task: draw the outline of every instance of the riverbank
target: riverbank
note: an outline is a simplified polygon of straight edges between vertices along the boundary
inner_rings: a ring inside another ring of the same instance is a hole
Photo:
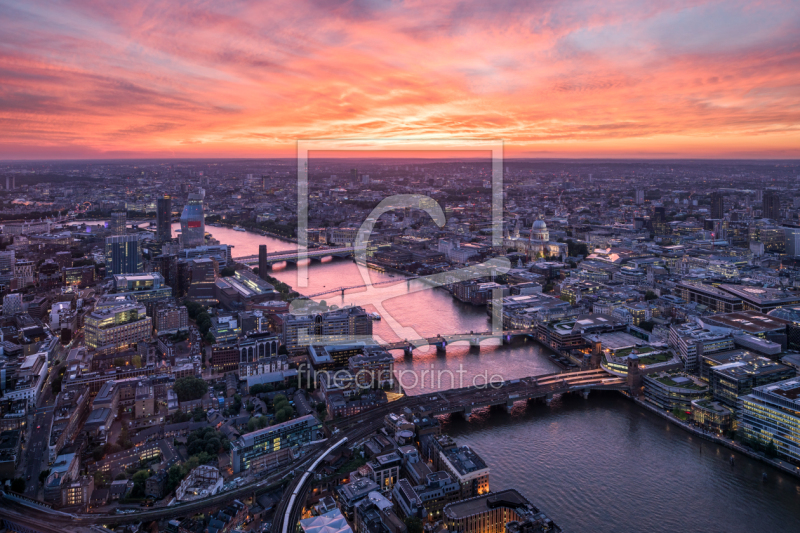
[[[730,439],[716,435],[700,428],[695,427],[677,418],[671,413],[662,410],[644,400],[637,399],[624,394],[623,395],[631,400],[636,404],[661,417],[689,432],[703,439],[720,445],[747,456],[752,459],[760,461],[795,477],[800,478],[800,467],[795,466],[779,460],[772,460],[761,454],[741,445]]]

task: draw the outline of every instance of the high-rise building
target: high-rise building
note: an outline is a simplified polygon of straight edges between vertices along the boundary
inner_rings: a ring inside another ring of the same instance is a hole
[[[17,293],[5,295],[3,299],[3,316],[12,316],[23,312],[23,308],[22,295]]]
[[[126,235],[127,216],[126,211],[122,210],[114,210],[111,214],[111,218],[109,226],[112,235]]]
[[[794,227],[784,227],[785,249],[786,254],[791,257],[796,257],[800,256],[800,227],[792,226]]]
[[[350,180],[353,184],[357,184],[359,175],[358,171],[356,168],[352,168],[350,172]]]
[[[123,274],[140,272],[142,269],[142,263],[139,250],[139,240],[137,235],[114,235],[106,238],[105,249],[107,274]]]
[[[780,194],[776,191],[765,191],[763,195],[763,217],[769,219],[778,220],[780,217]]]
[[[723,196],[720,192],[715,192],[711,194],[711,198],[710,213],[712,219],[722,219],[724,216],[724,205]]]
[[[146,315],[145,305],[128,303],[121,305],[94,311],[85,318],[85,344],[91,351],[100,348],[105,348],[111,351],[117,351],[131,347],[135,343],[150,340],[152,330],[152,319]]]
[[[180,218],[182,235],[181,239],[184,247],[196,247],[204,245],[205,226],[203,205],[205,194],[204,189],[200,188],[197,192],[189,193],[187,197],[187,201]]]
[[[15,176],[11,175],[7,176],[6,177],[6,182],[5,180],[6,186],[6,190],[13,190],[15,187]]]
[[[179,288],[178,269],[178,257],[173,254],[163,254],[154,258],[152,262],[154,271],[160,273],[162,276],[166,285],[172,288],[172,296],[176,297],[181,296]]]
[[[643,189],[637,189],[635,192],[635,204],[640,205],[644,204],[644,197],[645,197]]]
[[[268,269],[267,258],[267,245],[263,244],[259,246],[259,278],[266,280],[267,273]]]
[[[160,242],[166,242],[170,241],[172,236],[171,225],[172,202],[170,196],[165,196],[162,198],[157,198],[157,213],[156,236],[156,240]]]

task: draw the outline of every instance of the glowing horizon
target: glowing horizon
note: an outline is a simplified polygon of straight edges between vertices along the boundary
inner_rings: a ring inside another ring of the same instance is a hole
[[[519,0],[444,2],[372,0],[221,1],[216,3],[128,2],[125,7],[88,0],[57,2],[0,0],[0,118],[0,159],[249,158],[294,157],[297,139],[428,137],[503,139],[506,158],[792,159],[800,157],[800,4],[788,1],[743,2],[689,1],[530,2]]]

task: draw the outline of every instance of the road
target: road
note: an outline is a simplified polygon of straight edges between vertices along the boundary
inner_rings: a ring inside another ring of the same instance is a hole
[[[49,462],[49,441],[50,431],[53,419],[53,406],[39,408],[34,416],[30,436],[24,454],[26,464],[24,472],[26,483],[25,495],[33,498],[37,497],[39,490],[39,475],[42,470],[46,469]]]

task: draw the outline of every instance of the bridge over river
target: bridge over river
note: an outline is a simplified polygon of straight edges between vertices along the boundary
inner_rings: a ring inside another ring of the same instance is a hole
[[[325,257],[335,257],[342,258],[354,256],[354,247],[344,247],[322,248],[310,249],[302,253],[298,251],[287,251],[267,253],[267,263],[270,265],[281,262],[294,263],[304,259],[317,260],[321,260]],[[232,258],[234,262],[250,265],[259,265],[259,255],[250,255]]]

